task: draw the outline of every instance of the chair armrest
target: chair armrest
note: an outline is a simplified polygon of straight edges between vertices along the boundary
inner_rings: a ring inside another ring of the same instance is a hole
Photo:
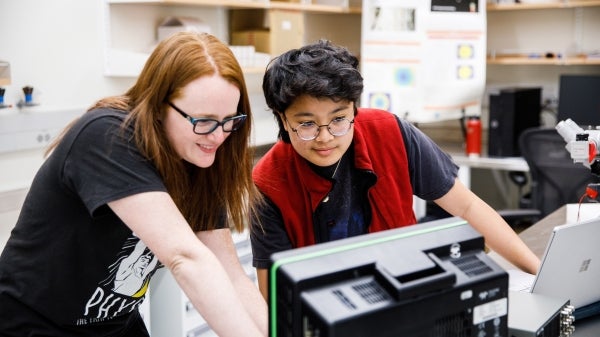
[[[505,209],[497,211],[502,218],[512,227],[519,224],[526,222],[532,224],[540,220],[542,216],[541,211],[536,209]]]

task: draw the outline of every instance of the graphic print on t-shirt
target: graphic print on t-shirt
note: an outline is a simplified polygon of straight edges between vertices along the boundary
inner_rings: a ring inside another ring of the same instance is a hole
[[[132,311],[140,305],[144,299],[151,277],[156,270],[162,266],[154,255],[134,233],[125,243],[117,257],[116,261],[108,267],[108,277],[101,281],[96,289],[87,301],[82,317],[77,320],[76,325],[82,325],[89,324],[106,320],[118,315],[127,313]]]

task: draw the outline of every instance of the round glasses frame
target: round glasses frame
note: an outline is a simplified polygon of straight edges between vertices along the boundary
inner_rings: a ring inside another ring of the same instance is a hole
[[[199,135],[205,135],[209,134],[213,132],[220,126],[222,127],[223,131],[229,133],[237,130],[244,125],[247,115],[243,114],[239,114],[233,117],[226,118],[221,121],[209,118],[194,118],[190,116],[172,103],[168,102],[166,103],[182,116],[188,120],[193,126],[193,132]]]
[[[354,120],[350,120],[346,118],[335,118],[327,124],[322,125],[318,125],[314,122],[310,122],[300,123],[297,128],[294,128],[290,125],[291,130],[296,133],[299,138],[306,141],[314,140],[319,134],[322,127],[326,127],[329,133],[335,137],[345,136],[350,130]],[[286,120],[289,126],[289,121]]]

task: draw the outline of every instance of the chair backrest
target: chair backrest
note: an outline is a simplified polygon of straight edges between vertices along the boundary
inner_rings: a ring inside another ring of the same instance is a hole
[[[566,143],[554,128],[540,127],[526,129],[520,134],[519,141],[520,150],[530,169],[531,177],[531,189],[532,207],[540,210],[543,217],[567,203],[578,203],[580,198],[585,192],[587,184],[594,182],[594,177],[589,169],[578,163],[574,163],[565,147]]]

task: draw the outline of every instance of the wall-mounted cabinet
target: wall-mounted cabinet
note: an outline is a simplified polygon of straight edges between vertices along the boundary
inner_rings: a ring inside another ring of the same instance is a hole
[[[259,30],[268,32],[271,46],[271,55],[276,55],[284,51],[321,38],[327,38],[346,46],[358,55],[360,48],[361,4],[355,0],[319,0],[296,2],[263,0],[259,1],[179,0],[150,0],[144,1],[104,0],[105,60],[105,75],[109,76],[134,77],[138,75],[148,55],[157,43],[156,33],[158,25],[168,16],[184,16],[197,18],[210,27],[210,32],[223,41],[230,43],[232,32]],[[247,69],[248,72],[261,71],[262,69]]]

